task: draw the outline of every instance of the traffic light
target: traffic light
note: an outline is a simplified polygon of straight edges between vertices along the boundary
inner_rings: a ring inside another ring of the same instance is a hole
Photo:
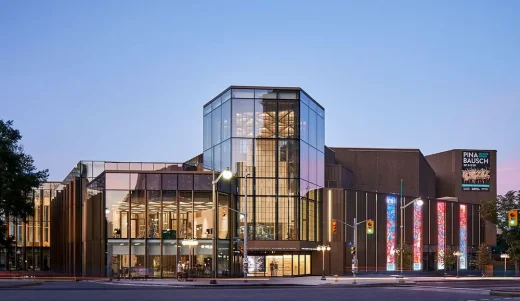
[[[355,246],[351,246],[351,255],[355,255],[356,253],[356,247]]]
[[[337,221],[333,220],[332,223],[332,233],[335,234],[337,233]]]
[[[374,234],[374,221],[371,219],[370,219],[366,221],[366,228],[367,234]]]
[[[514,226],[518,226],[518,214],[517,210],[510,210],[508,213],[508,225],[512,227]]]

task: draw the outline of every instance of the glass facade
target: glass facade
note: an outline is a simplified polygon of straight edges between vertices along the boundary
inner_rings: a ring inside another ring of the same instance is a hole
[[[205,169],[220,171],[228,168],[234,173],[238,188],[237,209],[243,208],[246,188],[244,179],[247,171],[249,175],[248,186],[248,204],[249,240],[293,240],[320,241],[318,227],[321,218],[319,214],[322,207],[321,196],[317,189],[324,188],[324,109],[319,105],[301,89],[263,89],[236,89],[232,87],[224,92],[203,107],[204,128],[203,141],[204,148],[203,159]],[[237,225],[237,233],[240,238],[244,230],[241,225]]]
[[[117,172],[107,171],[89,185],[89,196],[93,199],[104,193],[107,246],[106,267],[106,274],[115,277],[175,277],[179,266],[183,269],[193,269],[199,277],[210,276],[212,257],[212,237],[216,234],[213,228],[214,215],[211,196],[211,174],[201,174],[193,173],[179,174],[175,173]],[[229,220],[226,215],[219,215],[217,220],[218,226],[218,242],[219,248],[218,271],[220,275],[228,273],[231,265],[230,259]],[[219,207],[227,207],[230,203],[230,196],[219,192],[218,197]],[[197,246],[189,246],[184,243],[189,240],[196,240]]]
[[[7,249],[2,249],[0,256],[0,270],[21,270],[46,271],[50,269],[50,255],[49,251],[50,245],[50,229],[51,225],[50,212],[50,206],[52,198],[56,195],[56,191],[63,185],[57,182],[49,182],[34,190],[30,196],[34,206],[33,216],[28,217],[24,223],[22,219],[15,217],[2,217],[7,227],[7,236],[13,239],[13,245]]]

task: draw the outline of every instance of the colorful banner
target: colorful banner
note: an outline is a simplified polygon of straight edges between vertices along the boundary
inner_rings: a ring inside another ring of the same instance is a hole
[[[465,191],[489,191],[490,189],[491,178],[490,171],[490,152],[474,151],[462,151],[462,189]]]
[[[460,204],[459,215],[460,213],[460,245],[459,250],[461,254],[460,256],[459,267],[461,269],[467,269],[467,205]]]
[[[422,239],[422,207],[416,202],[414,203],[413,224],[413,270],[418,271],[422,270],[422,244],[423,246]]]
[[[395,251],[396,243],[396,196],[386,196],[387,210],[387,215],[387,246],[386,250],[387,260],[387,271],[395,271],[396,269]]]
[[[444,269],[444,256],[446,244],[445,230],[446,226],[446,222],[445,218],[446,214],[446,202],[437,202],[437,216],[438,234],[437,239],[438,237],[438,251],[437,266],[438,270]]]

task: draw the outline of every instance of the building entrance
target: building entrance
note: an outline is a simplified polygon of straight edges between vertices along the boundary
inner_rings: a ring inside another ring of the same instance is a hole
[[[248,256],[248,276],[277,277],[297,276],[310,275],[311,271],[311,256],[310,254],[284,253],[286,254],[277,254],[269,255],[253,254]]]

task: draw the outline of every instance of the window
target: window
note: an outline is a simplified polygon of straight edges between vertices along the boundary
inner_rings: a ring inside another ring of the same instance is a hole
[[[165,190],[176,190],[177,188],[177,175],[175,174],[163,174],[162,177],[162,189]]]
[[[213,169],[217,171],[221,171],[222,170],[221,153],[221,144],[219,144],[213,147]]]
[[[245,175],[245,171],[253,172],[253,139],[241,139],[233,138],[232,141],[232,158],[231,171],[239,177],[243,177]]]
[[[222,114],[222,140],[230,139],[231,135],[231,101],[227,101],[221,106]]]
[[[300,220],[301,224],[300,231],[300,239],[303,240],[308,240],[308,215],[307,217],[308,211],[308,200],[305,198],[301,198],[300,201]]]
[[[297,233],[295,223],[297,219],[296,212],[296,198],[292,197],[278,197],[278,240],[297,240]]]
[[[325,124],[324,119],[318,116],[317,119],[317,139],[316,146],[319,151],[324,152],[325,136]]]
[[[248,197],[247,200],[247,214],[246,212],[247,217],[249,232],[248,230],[248,235],[249,239],[253,239],[254,229],[255,228],[253,222],[254,215],[253,214],[253,197]],[[238,210],[241,211],[245,211],[245,197],[239,197]],[[243,225],[243,221],[237,224],[238,229],[237,233],[240,235],[238,236],[243,238],[244,229]]]
[[[256,197],[256,240],[275,240],[275,197]]]
[[[299,178],[299,155],[299,140],[279,140],[278,145],[278,176],[281,178]]]
[[[147,238],[160,238],[161,229],[160,228],[160,222],[161,200],[161,191],[147,191]]]
[[[209,149],[212,145],[211,138],[211,114],[209,114],[203,117],[203,146],[204,150],[205,150]]]
[[[232,89],[232,98],[254,98],[254,90],[248,89]]]
[[[106,189],[117,189],[128,190],[129,188],[129,184],[130,178],[129,174],[125,173],[106,173],[105,175],[106,179],[106,183],[105,185]]]
[[[260,99],[255,100],[255,137],[260,138],[276,138],[276,100]]]
[[[276,179],[268,179],[256,178],[256,194],[259,195],[276,195],[275,188]]]
[[[311,110],[309,110],[308,119],[308,136],[309,134],[308,141],[309,145],[313,147],[316,147],[317,139],[317,117],[315,112]]]
[[[229,168],[231,169],[231,139],[229,139],[221,143],[221,166],[222,170]]]
[[[315,241],[315,235],[316,219],[316,215],[315,217],[316,211],[316,202],[312,200],[309,200],[309,241]]]
[[[232,137],[242,137],[253,138],[254,128],[254,117],[253,119],[254,112],[254,100],[250,99],[232,99]]]
[[[279,101],[278,106],[278,136],[281,138],[299,138],[299,101]]]
[[[131,192],[131,222],[130,226],[131,238],[142,239],[146,237],[145,211],[145,190],[135,190]]]
[[[300,151],[300,177],[303,179],[308,180],[309,178],[309,147],[305,142],[301,142],[300,145],[301,150]]]
[[[147,174],[147,178],[146,183],[147,190],[161,190],[161,175],[159,174]]]
[[[300,118],[300,131],[301,139],[306,142],[310,141],[309,140],[309,108],[305,105],[302,103],[300,103],[300,113],[301,111]]]
[[[128,238],[128,223],[130,200],[129,190],[106,190],[105,199],[106,197],[106,207],[105,212],[107,224],[107,234],[106,234],[108,238]]]
[[[312,183],[317,183],[317,157],[317,152],[315,148],[311,147],[309,147],[309,161],[308,159],[309,172],[308,181]]]
[[[272,139],[265,139],[267,140],[260,139],[255,140],[256,144],[255,151],[255,157],[256,177],[276,177],[276,160],[275,156],[276,144],[276,140]]]
[[[221,107],[217,107],[219,108],[214,109],[211,114],[212,118],[211,129],[212,133],[211,137],[212,141],[212,146],[216,145],[220,143],[222,139],[221,138],[222,123],[221,117],[222,119],[221,112]]]

